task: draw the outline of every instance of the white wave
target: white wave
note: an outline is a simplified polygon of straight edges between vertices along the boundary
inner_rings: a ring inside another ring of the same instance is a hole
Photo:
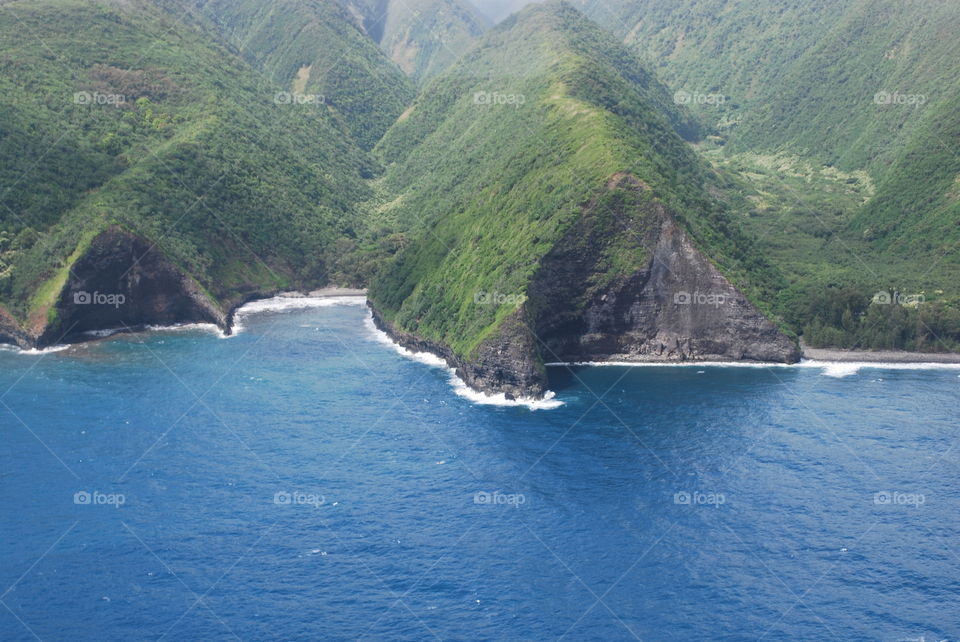
[[[788,364],[777,362],[745,362],[703,361],[664,361],[660,362],[654,361],[633,362],[627,361],[598,361],[594,362],[552,362],[544,364],[549,367],[596,366],[605,367],[609,366],[630,367],[696,367],[701,368],[706,366],[719,367],[735,367],[758,368],[781,367],[794,367],[798,364]]]
[[[297,310],[345,305],[366,305],[366,297],[362,295],[320,296],[310,296],[294,294],[282,294],[271,298],[255,300],[243,305],[236,310],[234,315],[233,334],[239,334],[243,329],[242,322],[244,318],[253,314],[268,312],[287,312]]]
[[[502,393],[492,395],[471,389],[441,357],[428,352],[418,352],[410,350],[398,344],[385,332],[376,327],[371,313],[365,320],[365,324],[376,341],[389,346],[406,358],[420,362],[432,367],[442,368],[448,371],[450,383],[457,395],[474,403],[482,405],[511,406],[525,406],[532,410],[551,409],[564,405],[562,401],[555,399],[555,392],[547,391],[543,399],[523,398],[509,399]]]
[[[706,366],[730,368],[808,368],[821,369],[824,376],[839,378],[851,376],[866,368],[889,370],[960,370],[960,363],[918,362],[854,362],[806,360],[800,362],[792,364],[776,362],[728,362],[706,361],[648,362],[607,361],[603,362],[552,362],[544,365],[551,367],[587,366],[656,367],[702,367]]]
[[[864,369],[897,370],[960,370],[960,363],[918,362],[845,362],[810,360],[803,360],[797,367],[822,368],[824,375],[839,378],[853,375]]]
[[[451,370],[450,382],[456,394],[477,404],[503,406],[525,406],[532,410],[553,409],[562,406],[564,402],[556,399],[554,391],[546,391],[543,399],[537,399],[520,397],[513,400],[507,399],[504,393],[493,395],[473,390]]]
[[[59,344],[39,349],[37,348],[23,349],[16,346],[9,346],[16,354],[21,355],[32,356],[50,354],[60,352],[75,347],[74,345]]]
[[[842,378],[858,374],[862,364],[850,362],[821,362],[816,364],[802,363],[801,367],[821,368],[824,376],[838,378]]]
[[[218,325],[211,323],[181,323],[183,324],[161,325],[149,325],[145,326],[145,330],[155,332],[164,332],[199,331],[208,332],[216,335],[221,338],[225,338],[228,336]]]
[[[121,329],[103,329],[101,330],[96,330],[84,331],[82,334],[93,337],[102,338],[108,337],[121,331]]]

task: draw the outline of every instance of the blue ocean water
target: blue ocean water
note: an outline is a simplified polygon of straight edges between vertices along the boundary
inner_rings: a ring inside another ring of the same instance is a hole
[[[452,393],[446,372],[403,357],[371,335],[361,305],[257,314],[244,319],[244,332],[225,340],[205,331],[161,331],[106,340],[42,356],[0,352],[0,506],[0,640],[398,639],[523,640],[956,640],[960,635],[958,371],[864,369],[840,379],[813,368],[661,367],[552,368],[552,385],[565,405],[552,410],[477,405]]]

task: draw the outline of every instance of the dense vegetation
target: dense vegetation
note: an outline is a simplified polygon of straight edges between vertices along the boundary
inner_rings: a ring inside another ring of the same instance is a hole
[[[736,151],[785,151],[810,157],[845,170],[886,167],[909,140],[920,116],[937,100],[957,92],[956,60],[960,59],[960,43],[952,35],[960,31],[960,14],[955,3],[914,0],[811,0],[803,2],[784,0],[614,0],[604,3],[580,2],[588,14],[623,38],[671,89],[725,97],[721,104],[690,100],[696,114],[729,139],[728,147]],[[876,104],[876,94],[924,97],[901,104]]]
[[[253,66],[284,90],[282,98],[292,101],[323,102],[339,117],[338,122],[365,149],[371,148],[414,97],[413,84],[396,65],[389,62],[363,30],[357,19],[345,6],[329,0],[162,0],[173,12],[185,6],[203,26],[208,26],[233,47]]]
[[[454,63],[489,25],[471,3],[465,0],[346,0],[349,7],[359,16],[367,34],[415,83],[422,84]]]
[[[703,146],[712,161],[729,171],[726,198],[771,262],[786,275],[789,285],[771,304],[812,345],[870,348],[954,349],[960,339],[951,322],[960,312],[960,265],[957,197],[960,79],[955,72],[960,53],[960,14],[955,3],[890,0],[818,0],[800,3],[777,0],[617,0],[605,4],[582,3],[586,12],[623,37],[673,90],[723,98],[712,102],[691,100],[690,107],[712,133],[712,145]],[[876,292],[894,290],[924,297],[920,307],[868,305]],[[859,293],[857,305],[836,304],[851,289]],[[893,327],[897,332],[867,332],[863,328]],[[848,307],[855,322],[840,322]]]
[[[324,104],[278,104],[274,97],[279,89],[201,31],[185,25],[143,0],[121,4],[86,0],[32,0],[5,4],[0,29],[0,90],[4,97],[0,122],[0,222],[0,301],[20,319],[45,314],[66,278],[67,269],[99,231],[116,224],[152,241],[217,298],[252,290],[334,280],[341,277],[330,252],[335,240],[349,238],[358,221],[354,204],[370,193],[361,176],[374,174],[376,166],[341,130],[338,117]]]
[[[723,272],[782,327],[816,346],[960,350],[960,77],[954,73],[960,54],[960,13],[954,3],[911,0],[614,0],[580,5],[625,42],[626,48],[565,4],[533,7],[481,36],[487,25],[468,4],[453,0],[14,0],[0,5],[0,303],[22,322],[43,319],[74,263],[97,233],[116,224],[155,243],[214,298],[228,303],[248,292],[324,283],[373,284],[373,295],[390,319],[467,353],[515,307],[541,258],[590,203],[607,213],[592,220],[604,234],[609,279],[633,269],[647,258],[638,237],[651,202],[664,203]],[[606,189],[615,174],[632,174],[652,188],[647,197]],[[480,291],[517,295],[504,305],[473,305]]]
[[[376,150],[391,165],[381,187],[384,194],[376,223],[386,232],[397,229],[418,232],[372,284],[371,297],[387,318],[403,328],[450,346],[466,357],[523,301],[539,262],[591,202],[602,212],[624,212],[623,216],[595,216],[591,224],[602,226],[603,246],[590,249],[603,254],[608,281],[643,268],[650,258],[641,241],[650,204],[661,202],[683,222],[710,256],[748,292],[770,296],[778,284],[776,272],[759,259],[720,206],[705,195],[708,174],[679,134],[694,135],[697,127],[673,104],[666,89],[647,74],[624,47],[565,3],[536,5],[495,27],[461,62],[430,84],[405,117],[392,128]],[[631,174],[651,189],[640,195],[609,190],[611,176]],[[477,305],[476,296],[487,291],[506,295],[501,305]]]

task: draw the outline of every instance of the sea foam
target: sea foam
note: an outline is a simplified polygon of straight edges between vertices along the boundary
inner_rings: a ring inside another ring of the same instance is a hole
[[[532,410],[551,409],[564,405],[562,401],[555,399],[555,392],[547,391],[543,399],[519,398],[512,400],[506,398],[505,393],[489,394],[471,389],[441,357],[428,352],[418,352],[410,350],[398,344],[385,332],[376,327],[371,314],[365,320],[365,324],[372,334],[375,340],[392,348],[404,357],[423,363],[430,366],[445,369],[449,374],[449,381],[455,393],[459,396],[477,404],[503,406],[523,406]]]
[[[810,360],[803,360],[797,363],[791,364],[775,362],[730,362],[708,361],[646,362],[611,361],[599,362],[553,362],[544,364],[549,367],[596,366],[647,367],[694,367],[701,368],[705,366],[731,368],[810,368],[822,370],[822,375],[837,378],[842,378],[858,374],[860,370],[868,368],[890,370],[960,370],[960,363],[916,362],[912,363],[896,362],[853,362]]]
[[[9,344],[0,344],[0,349],[18,354],[18,355],[33,356],[50,354],[66,350],[75,346],[63,344],[59,344],[39,349],[35,348],[23,349],[15,345]]]
[[[267,312],[284,312],[312,308],[317,308],[344,305],[366,305],[366,297],[359,295],[329,296],[299,296],[282,295],[269,298],[256,300],[243,305],[236,310],[234,315],[233,334],[238,334],[243,331],[243,319],[252,314]]]

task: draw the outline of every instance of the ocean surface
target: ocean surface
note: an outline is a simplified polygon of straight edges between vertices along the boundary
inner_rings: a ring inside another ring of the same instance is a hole
[[[226,338],[203,328],[156,330],[38,354],[0,351],[0,640],[553,640],[957,640],[960,636],[960,369],[864,367],[552,367],[553,401],[536,406],[479,404],[452,385],[448,371],[402,354],[372,330],[361,301],[331,300],[321,308],[247,311],[238,335]]]

